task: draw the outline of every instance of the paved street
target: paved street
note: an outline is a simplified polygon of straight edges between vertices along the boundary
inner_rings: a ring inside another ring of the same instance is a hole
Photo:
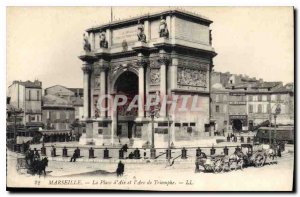
[[[153,185],[156,179],[157,185],[155,185],[156,189],[173,190],[262,190],[290,190],[292,185],[293,165],[293,154],[285,152],[282,157],[278,159],[278,164],[270,165],[266,165],[261,168],[250,167],[240,170],[217,174],[211,173],[194,173],[194,162],[176,162],[170,167],[166,167],[165,163],[131,163],[125,164],[125,175],[121,178],[117,178],[115,172],[117,165],[116,163],[80,162],[73,163],[69,162],[53,161],[49,161],[49,165],[47,169],[48,176],[46,178],[24,174],[10,173],[14,177],[20,176],[25,177],[30,181],[24,183],[29,183],[36,184],[37,180],[40,185],[44,184],[48,185],[50,180],[80,180],[85,183],[80,187],[89,188],[114,188],[115,186],[110,183],[104,184],[105,181],[110,182],[124,180],[124,184],[119,183],[118,188],[128,189],[132,188],[141,189],[151,189],[150,185],[141,184],[144,182],[151,181]],[[16,164],[16,159],[9,155],[8,166],[9,170],[14,171],[13,169]],[[131,180],[137,180],[142,181],[140,185],[125,184],[125,183]],[[75,185],[53,185],[53,187],[70,187],[79,188]],[[98,182],[102,180],[102,183]],[[160,184],[158,181],[162,181]]]

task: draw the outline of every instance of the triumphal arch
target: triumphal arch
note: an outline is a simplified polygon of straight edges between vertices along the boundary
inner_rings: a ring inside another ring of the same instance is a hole
[[[179,10],[169,10],[160,13],[150,14],[125,20],[111,22],[111,23],[87,29],[83,37],[83,51],[79,58],[83,61],[84,89],[84,113],[86,124],[86,131],[80,139],[80,143],[87,144],[105,145],[128,144],[139,147],[148,145],[158,147],[164,147],[169,143],[176,145],[185,142],[192,142],[208,135],[207,131],[210,120],[210,75],[213,65],[212,59],[216,54],[212,45],[212,39],[210,27],[212,21],[204,17],[191,13]],[[152,95],[167,98],[165,103],[160,100],[155,108],[146,108],[147,99]],[[174,103],[188,106],[186,110],[180,110],[178,106],[171,110],[170,105]],[[126,96],[127,100],[123,102],[119,95]],[[191,98],[197,96],[196,102],[192,104]],[[131,103],[137,106],[128,110]],[[135,95],[139,95],[138,99],[134,101]],[[189,99],[184,99],[184,96],[189,96]],[[195,107],[199,110],[194,110],[190,108]],[[116,104],[116,110],[112,110]],[[170,99],[176,97],[176,100]],[[152,115],[155,110],[155,116]]]

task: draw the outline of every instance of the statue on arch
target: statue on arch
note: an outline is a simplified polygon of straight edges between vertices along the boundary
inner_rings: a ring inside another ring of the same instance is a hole
[[[144,32],[144,25],[138,21],[139,25],[138,26],[138,35],[137,33],[138,41],[140,41],[146,43],[146,36]]]
[[[162,15],[161,18],[161,19],[159,27],[159,37],[161,37],[168,38],[169,36],[169,34],[166,21],[163,17]]]
[[[83,48],[85,52],[90,52],[91,50],[91,46],[88,39],[88,37],[84,32],[83,37]]]
[[[100,37],[99,35],[100,39],[100,48],[108,48],[108,41],[106,40],[106,36],[105,32],[101,32]]]

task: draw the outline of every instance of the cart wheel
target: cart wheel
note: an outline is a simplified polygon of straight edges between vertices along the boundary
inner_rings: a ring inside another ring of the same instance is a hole
[[[262,167],[264,164],[265,159],[264,155],[260,154],[258,154],[255,156],[254,163],[256,167]]]
[[[221,173],[223,170],[223,165],[224,165],[222,160],[221,159],[217,159],[214,163],[213,169],[214,173]]]

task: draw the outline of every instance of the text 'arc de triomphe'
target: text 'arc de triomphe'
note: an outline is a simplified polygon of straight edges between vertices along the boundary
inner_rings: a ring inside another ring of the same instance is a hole
[[[154,131],[155,147],[165,147],[170,136],[172,144],[200,139],[207,134],[206,130],[210,122],[210,75],[213,65],[212,59],[216,54],[212,46],[210,25],[212,21],[201,16],[178,10],[171,10],[120,21],[114,21],[108,24],[87,29],[84,38],[84,52],[78,57],[83,61],[84,89],[84,117],[86,121],[86,132],[81,138],[80,143],[85,144],[108,145],[126,143],[138,147],[151,143],[153,134],[151,120],[143,105],[139,103],[137,110],[126,111],[121,109],[116,111],[111,110],[105,111],[100,110],[97,103],[101,95],[109,95],[113,97],[118,94],[124,94],[128,96],[138,95],[145,99],[150,94],[163,95],[184,95],[197,96],[197,105],[201,110],[196,111],[172,112],[165,106],[160,107],[159,117],[154,119]],[[106,98],[104,107],[110,107],[111,103]],[[168,131],[168,124],[171,125]],[[170,135],[167,134],[170,129]]]

